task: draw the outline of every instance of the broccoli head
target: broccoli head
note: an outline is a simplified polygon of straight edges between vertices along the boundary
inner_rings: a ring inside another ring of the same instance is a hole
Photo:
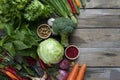
[[[69,42],[68,43],[68,38],[70,34],[70,32],[71,34],[76,27],[78,25],[71,20],[72,19],[61,17],[58,18],[57,17],[53,23],[53,26],[52,27],[54,32],[60,35],[61,37],[61,43],[64,47],[68,46]]]

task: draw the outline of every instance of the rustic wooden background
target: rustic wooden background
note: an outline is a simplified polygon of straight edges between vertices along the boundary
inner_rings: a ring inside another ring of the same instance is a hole
[[[77,28],[71,36],[70,43],[78,46],[80,51],[80,55],[77,61],[81,64],[84,63],[86,63],[88,68],[85,76],[85,80],[120,80],[120,0],[86,0],[86,4],[87,6],[86,10],[80,9],[81,13],[81,14],[78,18],[79,23]]]

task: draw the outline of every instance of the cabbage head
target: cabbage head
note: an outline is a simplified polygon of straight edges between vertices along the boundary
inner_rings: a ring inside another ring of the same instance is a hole
[[[43,61],[44,63],[49,64],[54,64],[59,62],[63,57],[64,53],[64,49],[62,45],[56,40],[52,38],[49,38],[45,40],[40,43],[38,47],[37,52],[39,56]]]

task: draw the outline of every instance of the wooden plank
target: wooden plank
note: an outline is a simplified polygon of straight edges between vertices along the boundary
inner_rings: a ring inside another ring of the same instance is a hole
[[[80,48],[120,48],[120,29],[77,29],[71,34],[70,39],[70,44],[74,44],[78,46]]]
[[[81,13],[78,17],[78,28],[93,27],[111,27],[115,28],[116,27],[120,27],[120,9],[87,9],[85,10],[81,10]]]
[[[85,75],[85,79],[83,80],[120,80],[120,68],[87,68],[86,74]]]
[[[119,63],[120,59],[120,48],[79,48],[80,53],[79,57],[76,61],[80,63],[81,64],[85,63],[88,65],[86,66],[93,67],[120,67],[120,61]]]
[[[120,0],[86,0],[86,8],[120,8]]]

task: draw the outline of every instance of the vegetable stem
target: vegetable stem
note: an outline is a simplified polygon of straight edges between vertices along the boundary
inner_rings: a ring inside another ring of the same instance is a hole
[[[61,44],[66,47],[69,45],[68,39],[68,35],[66,34],[60,34],[61,36]]]
[[[81,0],[81,1],[82,6],[85,10],[86,4],[85,0]]]

